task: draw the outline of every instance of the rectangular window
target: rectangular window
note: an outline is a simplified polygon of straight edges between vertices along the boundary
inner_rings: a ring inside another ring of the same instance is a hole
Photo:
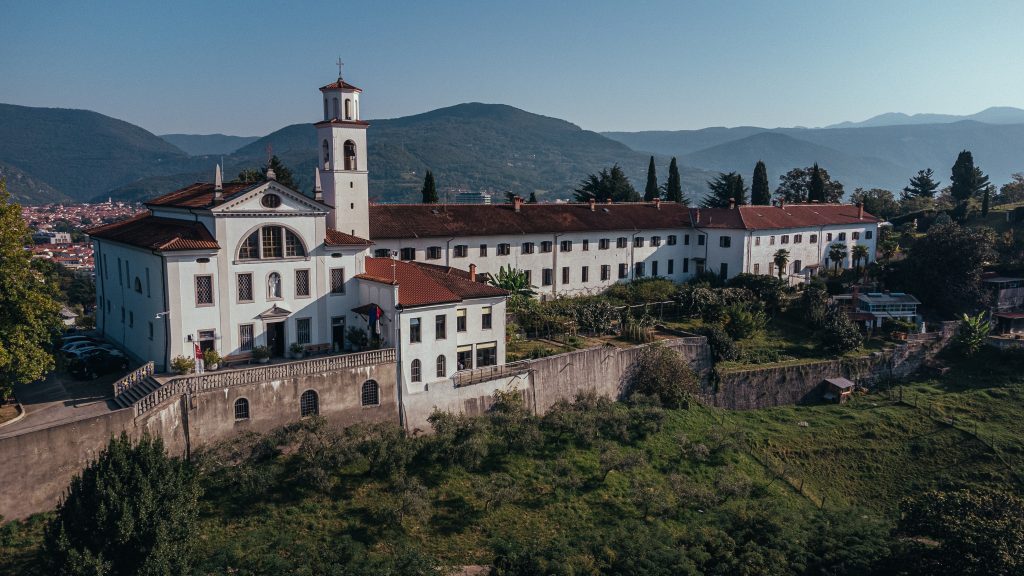
[[[705,235],[701,234],[697,236],[699,246],[704,246],[705,244]]]
[[[463,258],[468,256],[468,245],[456,245],[453,249],[453,257],[458,258]]]
[[[865,239],[872,239],[873,237],[873,231],[869,230],[868,230],[866,231],[865,232]]]
[[[540,252],[545,253],[551,253],[553,244],[551,241],[542,241],[540,244]]]
[[[330,292],[333,294],[345,294],[345,273],[344,268],[334,268],[330,270]]]
[[[818,236],[816,235],[818,234],[811,234],[809,237],[809,243],[813,243],[811,244],[817,243]]]
[[[261,229],[262,247],[262,258],[281,258],[283,255],[283,248],[281,240],[281,235],[282,229],[278,227],[268,226]]]
[[[606,239],[600,239],[599,242],[599,249],[601,250],[605,250],[609,249],[610,245],[610,240],[605,238]]]
[[[784,245],[789,244],[789,235],[781,235],[780,238],[780,243]]]
[[[684,258],[682,262],[683,262],[683,273],[689,273],[689,260],[688,258]]]
[[[410,321],[409,339],[410,343],[416,343],[421,342],[421,322],[420,318],[411,318]]]
[[[493,366],[497,364],[497,349],[496,342],[492,342],[488,343],[478,344],[476,350],[476,366],[477,368],[489,366]]]
[[[689,234],[685,234],[684,237],[684,245],[690,245],[690,236]]]
[[[582,250],[585,251],[589,251],[589,240],[585,239],[583,240],[582,241]]]
[[[526,278],[526,282],[528,286],[532,288],[532,271],[530,270],[525,270],[524,273]]]
[[[755,238],[755,246],[760,246],[761,244],[761,238],[762,237],[758,236],[756,237]]]
[[[151,293],[150,286],[151,288],[150,279],[150,270],[147,266],[147,268],[145,268],[146,286],[146,291],[147,297],[151,297]]]
[[[720,247],[724,248],[728,248],[731,247],[731,237],[729,236],[721,236],[720,239]]]
[[[432,246],[427,248],[426,255],[426,259],[431,260],[435,260],[440,259],[442,255],[442,251],[441,247],[437,246]]]
[[[374,257],[379,258],[387,258],[391,257],[391,251],[386,248],[380,248],[374,250]]]
[[[651,239],[651,246],[656,247],[660,246],[661,244],[661,237],[659,236],[652,236]]]
[[[720,272],[719,274],[721,279],[725,280],[728,276],[728,264],[726,263],[721,263],[720,266]]]
[[[492,319],[493,315],[491,306],[482,306],[482,312],[481,321],[482,329],[488,330],[492,328]]]
[[[628,277],[628,265],[625,263],[619,263],[618,276],[621,280]]]
[[[213,277],[210,275],[195,276],[195,292],[196,304],[200,306],[205,305],[211,305],[214,303],[213,286]]]
[[[237,274],[237,298],[239,302],[249,302],[253,301],[253,277],[251,273]]]
[[[844,232],[839,232],[838,235],[838,240],[841,241],[845,241],[846,239],[846,233]]]
[[[252,324],[244,324],[239,326],[239,347],[241,351],[252,351],[254,340],[254,329]]]
[[[152,321],[148,321],[148,337],[151,342],[154,338],[154,325]]]
[[[302,298],[311,296],[310,287],[310,271],[306,269],[295,271],[295,285],[296,297]]]
[[[768,275],[773,276],[775,275],[775,267],[773,262],[769,262],[768,267]]]
[[[532,242],[523,242],[521,248],[521,252],[524,254],[533,254],[535,250],[535,244]]]
[[[605,281],[610,280],[611,274],[611,265],[601,265],[600,270],[600,280]]]
[[[645,262],[636,262],[634,266],[634,271],[635,277],[640,278],[644,277],[645,273]]]
[[[774,240],[776,240],[775,236],[770,236],[769,240],[769,245],[775,245],[776,241]]]
[[[123,285],[122,261],[120,257],[118,259],[118,275],[119,285]]]
[[[571,252],[573,248],[573,242],[570,240],[563,240],[560,244],[560,250],[563,252]]]
[[[457,327],[457,332],[467,332],[467,310],[463,308],[464,309],[457,309],[456,313]]]
[[[296,333],[297,343],[305,345],[311,342],[311,318],[300,318],[296,320]]]
[[[400,249],[400,259],[404,261],[413,261],[416,259],[416,255],[415,248],[408,247]]]
[[[542,271],[542,286],[551,286],[553,281],[552,276],[552,269],[548,268],[544,268]]]
[[[833,234],[830,232],[828,233],[826,233],[826,242],[831,242],[833,238]]]
[[[460,370],[473,369],[473,349],[472,345],[464,345],[457,348],[457,369]]]
[[[855,231],[853,232],[852,233],[852,240],[859,240],[860,236],[860,235],[859,231]]]
[[[642,247],[645,245],[645,241],[644,237],[640,236],[638,236],[634,238],[634,246],[637,247]]]
[[[109,279],[109,269],[107,265],[107,257],[105,253],[103,256],[103,267],[104,277],[105,279]]]
[[[652,261],[651,271],[651,275],[654,276],[658,276],[658,261]]]
[[[510,255],[511,251],[511,245],[507,243],[502,243],[497,245],[497,250],[496,248],[497,255],[501,256],[505,256]]]
[[[488,253],[488,245],[486,244],[480,244],[479,249],[479,256],[482,257],[487,257]]]
[[[670,258],[667,262],[667,274],[671,276],[674,272],[674,260]]]
[[[585,266],[581,268],[581,282],[585,283],[589,281],[589,267]]]
[[[753,266],[753,274],[756,275],[760,274],[759,263],[754,263]]]
[[[677,236],[675,235],[671,235],[667,236],[667,245],[673,246],[672,245],[677,245]]]
[[[129,327],[133,327],[134,325],[134,313],[133,311],[129,311]]]
[[[446,315],[441,314],[435,316],[435,340],[442,340],[446,339]]]
[[[626,248],[628,241],[629,240],[625,237],[621,237],[617,238],[616,243],[617,248]]]
[[[562,267],[562,284],[564,285],[570,282],[570,267]]]
[[[802,234],[795,234],[793,238],[793,243],[796,244],[802,243]]]

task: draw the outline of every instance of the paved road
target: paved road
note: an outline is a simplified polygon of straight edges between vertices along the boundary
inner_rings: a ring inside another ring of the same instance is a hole
[[[0,438],[14,435],[29,430],[106,413],[117,408],[112,401],[112,382],[118,378],[119,374],[106,375],[93,381],[84,382],[73,380],[66,372],[57,371],[52,373],[42,382],[15,386],[15,395],[25,412],[25,417],[6,425],[0,426]]]

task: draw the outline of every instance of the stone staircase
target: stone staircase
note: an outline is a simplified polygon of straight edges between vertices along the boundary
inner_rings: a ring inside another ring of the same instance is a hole
[[[114,401],[118,408],[126,408],[131,406],[137,401],[159,388],[161,384],[151,376],[148,376],[115,397]]]

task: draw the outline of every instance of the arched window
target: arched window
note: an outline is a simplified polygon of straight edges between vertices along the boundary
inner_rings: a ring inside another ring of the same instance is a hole
[[[325,97],[324,102],[324,120],[329,120],[328,101]]]
[[[272,272],[268,277],[267,284],[268,289],[267,294],[268,298],[273,299],[280,299],[282,296],[281,278],[280,274],[276,272]]]
[[[356,144],[351,140],[349,140],[344,143],[344,170],[357,170],[357,165]]]
[[[301,417],[313,416],[319,414],[319,405],[317,393],[313,390],[306,390],[300,397],[300,413]]]
[[[422,377],[421,364],[420,360],[417,359],[412,361],[411,366],[411,382],[422,382]]]
[[[285,258],[306,257],[306,250],[300,237],[290,230],[281,226],[264,226],[248,235],[239,245],[238,260],[276,259]]]
[[[351,99],[346,98],[344,106],[345,108],[345,120],[352,120],[352,103]]]
[[[368,380],[363,383],[361,393],[361,406],[372,406],[379,405],[380,402],[379,397],[379,386],[377,382],[373,380]]]
[[[330,169],[330,159],[329,144],[327,139],[324,139],[322,143],[322,147],[323,165],[324,169]]]
[[[446,357],[443,355],[438,355],[436,362],[436,375],[438,378],[442,378],[446,376]]]
[[[238,398],[234,404],[234,414],[235,420],[244,420],[249,419],[250,415],[249,408],[249,403],[247,399],[243,398]]]
[[[332,118],[336,119],[340,118],[339,111],[339,102],[337,97],[332,98],[332,112],[333,110]]]

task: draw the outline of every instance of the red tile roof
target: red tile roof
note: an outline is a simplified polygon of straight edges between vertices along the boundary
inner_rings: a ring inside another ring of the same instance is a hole
[[[194,250],[216,250],[220,248],[216,241],[203,224],[197,222],[152,216],[148,211],[131,219],[92,228],[85,231],[90,236],[152,250],[167,251]]]
[[[373,245],[371,241],[333,229],[329,228],[326,231],[325,246],[366,246]]]
[[[472,281],[458,273],[444,270],[444,267],[429,266],[384,258],[365,258],[366,273],[355,276],[361,279],[398,286],[398,306],[403,307],[410,307],[459,302],[463,299],[500,296],[508,295],[504,290]]]
[[[214,206],[214,183],[196,183],[179,190],[162,195],[146,202],[146,206],[159,206],[193,208],[209,208]],[[223,198],[222,203],[230,197],[249,189],[263,184],[263,182],[253,183],[244,183],[230,182],[223,184]]]
[[[331,83],[320,88],[320,91],[335,90],[341,89],[348,90],[353,90],[359,92],[363,91],[357,87],[346,82],[339,78],[336,82]]]
[[[597,204],[592,212],[588,204],[524,204],[518,214],[510,204],[493,205],[443,204],[370,205],[370,236],[371,240],[429,237],[508,235],[536,233],[666,229],[677,229],[690,226],[690,217],[687,207],[663,201],[659,208],[652,203]]]
[[[803,228],[830,225],[847,225],[876,223],[880,220],[865,211],[860,218],[858,206],[850,204],[787,204],[783,206],[740,206],[736,209],[718,208],[692,209],[695,225],[702,228],[721,228],[755,230]]]

